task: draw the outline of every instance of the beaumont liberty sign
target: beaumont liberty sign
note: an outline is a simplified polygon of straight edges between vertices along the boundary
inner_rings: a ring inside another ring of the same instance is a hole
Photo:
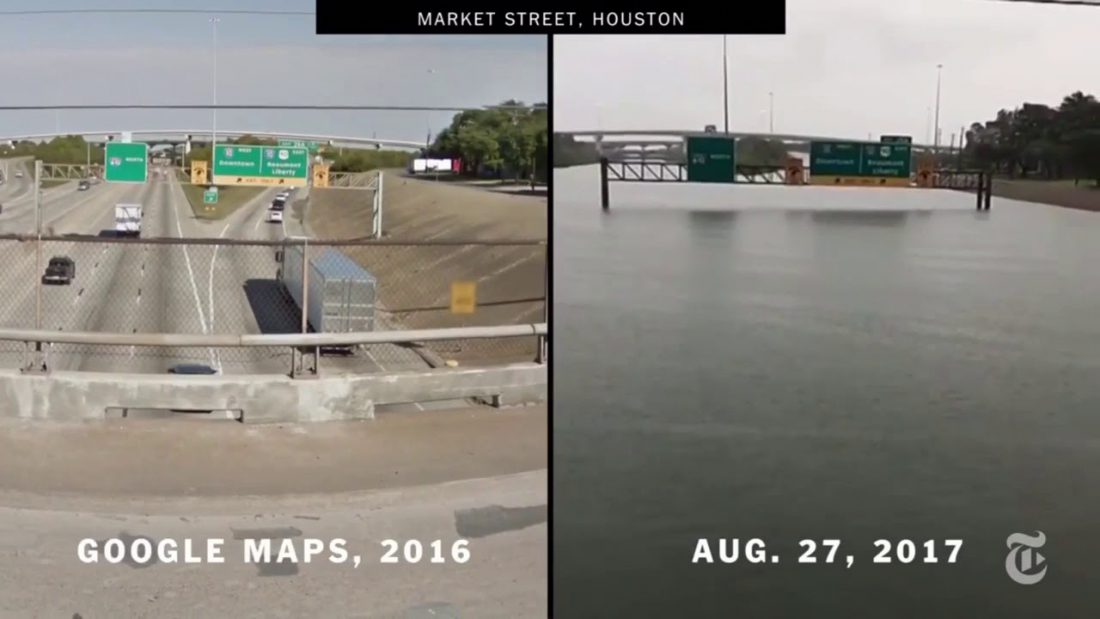
[[[279,185],[301,187],[306,186],[309,172],[309,151],[305,148],[292,148],[277,146],[255,145],[220,144],[215,147],[212,175],[213,183],[219,185]]]
[[[910,179],[912,155],[911,144],[898,141],[874,143],[858,142],[812,142],[810,157],[810,185],[851,185],[910,186]]]

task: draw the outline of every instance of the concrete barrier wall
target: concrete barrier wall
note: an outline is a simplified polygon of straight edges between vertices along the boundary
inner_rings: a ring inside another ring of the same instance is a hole
[[[258,375],[183,376],[84,372],[52,372],[45,374],[24,374],[15,370],[0,370],[0,415],[28,419],[77,420],[106,418],[108,409],[240,410],[245,423],[304,422],[374,418],[374,405],[468,398],[488,398],[509,403],[546,401],[547,393],[547,366],[529,363],[487,368],[438,369],[384,374],[328,376],[295,379],[284,376]]]

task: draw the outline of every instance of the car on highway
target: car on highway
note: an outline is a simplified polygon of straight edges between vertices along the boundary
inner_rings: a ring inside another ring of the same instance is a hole
[[[78,191],[85,191],[90,189],[90,182],[87,180],[81,180],[78,184]]]
[[[42,279],[42,284],[59,284],[66,285],[71,284],[72,280],[75,276],[75,263],[69,256],[54,256],[49,261]]]
[[[283,222],[283,215],[282,211],[276,210],[269,210],[267,216],[267,221],[279,223]]]
[[[272,202],[270,208],[273,210],[282,210],[285,208],[286,200],[285,198],[276,197]]]
[[[206,364],[194,363],[180,363],[169,368],[167,373],[183,375],[213,375],[219,373],[216,369]]]
[[[15,175],[17,179],[18,178],[22,178],[23,176],[23,172],[21,171],[17,171]]]

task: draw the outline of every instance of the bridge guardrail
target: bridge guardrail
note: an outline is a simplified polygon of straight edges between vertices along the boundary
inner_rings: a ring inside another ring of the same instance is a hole
[[[291,362],[279,372],[276,365],[241,373],[285,373],[295,376],[315,376],[321,372],[321,351],[327,347],[340,346],[366,347],[383,344],[415,347],[427,342],[462,340],[536,337],[539,343],[536,363],[546,363],[545,349],[548,327],[546,323],[535,324],[368,332],[285,334],[248,334],[234,335],[68,332],[22,329],[0,329],[0,341],[21,343],[25,348],[24,371],[48,371],[52,366],[50,359],[51,346],[58,344],[78,344],[88,346],[122,346],[150,348],[286,348],[286,355],[281,359]],[[423,370],[443,365],[423,357],[420,362],[390,370]],[[342,372],[354,373],[357,368],[338,363]],[[337,361],[348,358],[338,356]],[[376,371],[386,371],[379,366]]]

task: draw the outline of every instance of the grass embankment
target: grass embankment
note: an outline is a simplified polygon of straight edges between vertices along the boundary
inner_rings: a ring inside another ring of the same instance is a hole
[[[62,185],[73,181],[61,179],[55,179],[51,180],[41,180],[40,183],[42,189],[46,189]]]
[[[219,186],[217,203],[211,204],[204,204],[203,195],[208,186],[182,183],[181,186],[186,197],[196,218],[201,219],[219,220],[229,216],[243,205],[253,199],[264,191],[265,187],[227,186]]]
[[[993,186],[993,195],[997,197],[1023,201],[1034,202],[1089,211],[1100,211],[1100,189],[1091,181],[1082,180],[1076,187],[1072,180],[1046,181],[1041,180],[995,179]]]
[[[438,183],[404,176],[403,170],[385,170],[383,223],[386,237],[392,241],[405,240],[409,245],[379,245],[345,246],[340,249],[379,279],[379,300],[384,309],[385,328],[428,328],[522,324],[542,321],[545,295],[545,245],[432,245],[430,241],[547,239],[547,199],[451,183]],[[308,222],[317,237],[329,239],[366,237],[371,233],[371,191],[315,188],[310,191]],[[535,354],[535,338],[516,338],[509,340],[477,340],[433,343],[429,348],[446,359],[458,360],[462,365],[531,360]],[[451,284],[457,281],[476,281],[477,311],[473,314],[453,314],[450,310]]]

